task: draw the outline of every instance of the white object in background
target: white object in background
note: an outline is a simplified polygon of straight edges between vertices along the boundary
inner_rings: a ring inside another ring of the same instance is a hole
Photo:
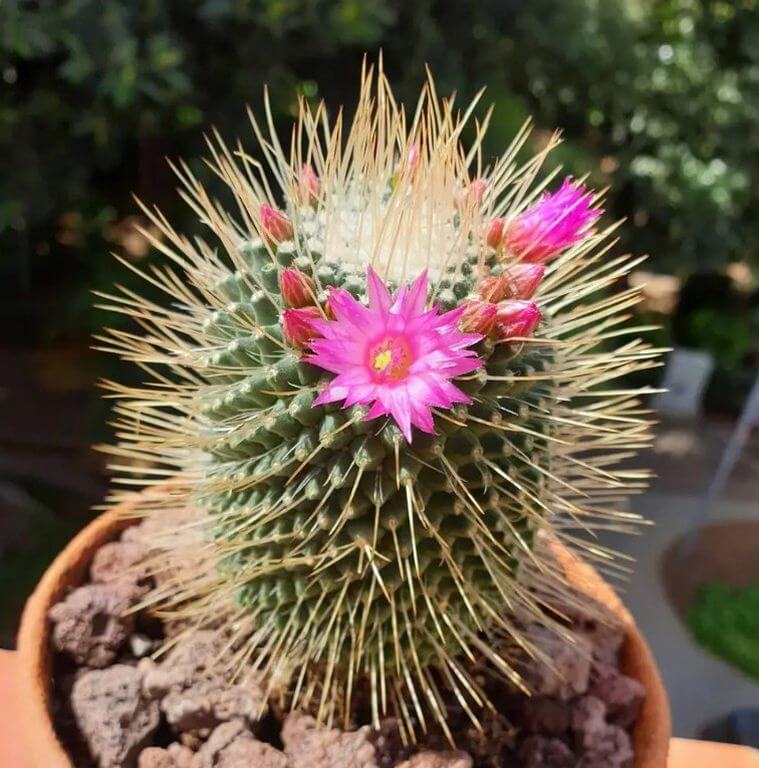
[[[691,530],[684,540],[680,548],[680,557],[686,557],[692,550],[701,530],[709,518],[713,505],[721,496],[734,467],[737,463],[754,427],[759,425],[759,372],[757,372],[752,389],[747,399],[736,427],[733,431],[698,511],[693,520]]]
[[[654,407],[663,414],[682,416],[695,416],[700,412],[703,393],[714,366],[714,361],[710,353],[682,348],[677,348],[670,354],[662,386],[666,391],[658,395],[654,401]]]

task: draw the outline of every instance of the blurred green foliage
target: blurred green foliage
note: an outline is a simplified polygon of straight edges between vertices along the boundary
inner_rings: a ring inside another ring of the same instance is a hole
[[[734,665],[750,676],[759,679],[759,585],[740,589],[731,589],[721,584],[710,584],[702,588],[696,602],[688,611],[687,621],[695,638],[703,647]]]
[[[202,130],[215,124],[228,139],[248,135],[244,104],[259,105],[264,84],[270,85],[275,118],[284,130],[295,112],[298,96],[350,104],[356,91],[362,56],[382,50],[386,67],[403,100],[415,97],[428,62],[443,93],[456,89],[462,99],[471,97],[482,83],[490,87],[485,99],[496,104],[488,152],[503,146],[529,113],[540,128],[563,127],[566,139],[557,156],[576,175],[595,167],[592,183],[613,185],[609,200],[611,214],[631,219],[623,233],[626,247],[653,255],[654,267],[685,272],[742,258],[756,260],[759,232],[758,205],[759,138],[759,0],[480,0],[476,3],[387,0],[1,0],[0,5],[0,242],[0,315],[3,331],[37,339],[88,333],[104,319],[90,310],[89,290],[105,287],[124,274],[107,252],[121,248],[117,224],[136,210],[131,193],[162,205],[174,219],[190,227],[188,212],[178,205],[164,155],[197,158],[203,151]]]

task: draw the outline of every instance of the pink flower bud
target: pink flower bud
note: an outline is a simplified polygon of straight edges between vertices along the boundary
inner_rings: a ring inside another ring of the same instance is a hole
[[[519,263],[511,266],[505,271],[504,276],[508,283],[508,293],[507,298],[520,299],[530,299],[535,293],[545,274],[545,266],[541,264]]]
[[[418,142],[414,142],[411,147],[408,154],[408,166],[413,174],[417,169],[420,155],[420,148]]]
[[[260,223],[263,235],[269,242],[274,244],[291,239],[293,235],[293,228],[291,223],[287,217],[280,211],[265,203],[260,205],[259,213],[260,219]]]
[[[318,201],[320,190],[320,182],[319,178],[310,165],[304,164],[301,169],[298,180],[298,193],[299,201],[305,205],[313,205]]]
[[[281,295],[286,306],[298,308],[315,304],[315,299],[314,284],[311,278],[296,269],[287,268],[281,271],[279,280]]]
[[[505,275],[502,274],[498,275],[491,275],[483,279],[478,286],[478,293],[483,300],[496,303],[506,298],[510,298],[510,285],[509,281]]]
[[[515,300],[502,301],[497,305],[496,326],[496,335],[501,341],[513,338],[523,338],[529,336],[538,325],[542,317],[540,310],[534,302]]]
[[[487,232],[486,239],[487,245],[495,249],[500,248],[502,244],[504,227],[505,221],[501,218],[495,218],[490,224]]]
[[[282,315],[282,322],[284,338],[287,343],[299,349],[305,349],[311,340],[321,335],[313,326],[313,321],[323,319],[320,311],[317,307],[287,308]]]
[[[476,178],[460,193],[457,204],[460,209],[470,208],[475,209],[480,207],[488,183],[482,178]]]
[[[497,308],[495,304],[482,300],[470,300],[464,304],[465,308],[460,319],[460,328],[462,332],[478,334],[486,336],[493,330],[496,319]]]
[[[544,193],[535,204],[517,216],[504,233],[504,243],[513,254],[528,262],[544,262],[554,257],[564,250],[580,242],[587,234],[594,221],[600,216],[602,210],[591,207],[591,193],[581,184],[566,179],[557,193]]]
[[[410,148],[407,156],[404,162],[397,168],[393,174],[391,182],[392,187],[396,187],[404,175],[408,173],[413,177],[417,171],[420,155],[420,148],[418,142],[414,142]]]

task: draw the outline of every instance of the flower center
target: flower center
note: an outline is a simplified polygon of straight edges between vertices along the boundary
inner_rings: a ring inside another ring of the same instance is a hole
[[[375,381],[382,383],[398,382],[407,376],[411,362],[411,350],[405,339],[397,336],[391,336],[385,338],[371,347],[369,354],[369,364]]]

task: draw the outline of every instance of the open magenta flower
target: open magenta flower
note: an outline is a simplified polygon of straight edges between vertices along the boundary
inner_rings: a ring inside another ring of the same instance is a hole
[[[504,243],[513,254],[529,262],[545,262],[563,250],[579,242],[601,213],[601,209],[591,207],[592,203],[592,194],[580,183],[567,178],[557,192],[543,194],[534,205],[516,217],[504,232]]]
[[[409,286],[403,286],[393,295],[370,266],[367,273],[369,307],[364,306],[344,290],[332,289],[330,304],[335,320],[315,320],[312,325],[322,336],[311,341],[312,354],[306,357],[307,361],[337,375],[316,399],[315,405],[343,400],[343,408],[358,404],[369,406],[367,420],[390,414],[408,442],[412,439],[412,424],[427,433],[435,433],[431,407],[449,409],[456,403],[470,403],[471,399],[450,381],[454,377],[469,373],[481,366],[482,362],[470,347],[482,338],[479,334],[464,333],[458,328],[463,306],[440,315],[438,307],[426,308],[428,285],[426,271]]]

